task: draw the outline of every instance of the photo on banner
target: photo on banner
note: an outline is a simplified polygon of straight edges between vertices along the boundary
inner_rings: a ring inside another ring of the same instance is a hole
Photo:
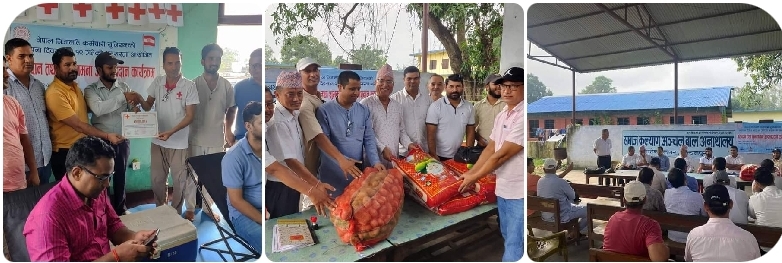
[[[524,253],[524,181],[523,139],[524,135],[524,10],[515,3],[290,3],[271,5],[266,11],[264,66],[266,95],[266,171],[264,252],[271,261],[451,261],[457,258],[470,261],[519,261]],[[431,253],[447,243],[465,241],[443,253]],[[486,161],[495,154],[503,154],[502,162]],[[474,225],[476,229],[462,233],[457,230]]]
[[[528,8],[527,39],[528,94],[527,99],[528,163],[536,168],[527,170],[527,226],[536,240],[527,246],[532,261],[751,261],[769,253],[782,236],[782,222],[766,219],[776,211],[765,208],[780,203],[767,197],[782,195],[782,162],[780,158],[782,114],[782,75],[778,74],[782,64],[782,31],[778,22],[781,14],[771,6],[757,1],[753,4],[735,3],[537,3]],[[745,249],[735,250],[739,245],[720,243],[725,233],[732,233],[731,238],[747,240]],[[710,227],[720,219],[719,232]],[[545,246],[553,240],[560,240],[557,246]]]

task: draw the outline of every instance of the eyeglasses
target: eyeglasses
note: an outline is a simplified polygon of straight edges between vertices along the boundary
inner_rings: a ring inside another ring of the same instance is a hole
[[[500,84],[501,89],[504,90],[517,91],[521,89],[524,85],[523,84],[515,85],[510,85]]]
[[[111,180],[113,176],[115,173],[113,172],[109,174],[99,175],[98,175],[94,173],[88,169],[82,166],[77,166],[80,168],[93,176],[101,182],[108,180]]]

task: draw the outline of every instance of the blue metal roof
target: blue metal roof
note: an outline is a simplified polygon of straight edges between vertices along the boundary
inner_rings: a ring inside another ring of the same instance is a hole
[[[669,109],[673,109],[674,105],[674,90],[664,90],[660,91],[619,93],[589,94],[576,94],[576,111],[580,112],[585,111],[611,111],[634,110]],[[712,88],[679,89],[679,108],[727,107],[729,104],[732,87],[710,87]],[[564,96],[550,96],[542,98],[528,105],[527,113],[541,113],[568,112],[572,111],[572,95]]]

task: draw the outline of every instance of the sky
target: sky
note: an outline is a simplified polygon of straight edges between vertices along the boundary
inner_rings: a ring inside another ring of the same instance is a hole
[[[399,68],[414,65],[415,59],[410,54],[421,52],[421,31],[417,26],[417,18],[412,18],[405,10],[404,4],[385,4],[382,9],[386,10],[378,16],[379,25],[384,26],[385,30],[378,30],[378,34],[373,35],[368,32],[367,27],[357,24],[355,34],[352,38],[357,48],[363,43],[386,43],[381,46],[383,50],[387,49],[388,59],[388,64],[395,68]],[[339,29],[333,29],[336,40],[331,36],[324,20],[318,19],[313,25],[313,29],[311,33],[303,29],[296,32],[303,35],[313,35],[328,45],[332,54],[332,59],[340,55],[347,57],[345,52],[340,48],[340,44],[349,51],[351,47],[350,38],[345,35],[339,35]],[[275,43],[276,38],[273,34],[269,26],[272,20],[271,16],[277,8],[276,4],[267,8],[264,22],[265,26],[265,41],[274,51],[275,57],[279,60],[282,43],[281,37],[279,43]],[[429,50],[443,49],[442,45],[430,31],[429,36]],[[349,8],[351,4],[340,4],[340,8]]]
[[[260,33],[264,26],[218,26],[217,44],[225,49],[228,48],[237,50],[239,57],[239,61],[236,63],[242,63],[249,58],[252,51],[263,46],[251,41],[246,41],[248,32],[255,32]],[[225,15],[261,15],[267,4],[258,2],[254,3],[225,3]]]
[[[617,92],[631,92],[661,90],[674,88],[674,64],[658,66],[616,70],[582,74],[576,73],[576,93],[592,83],[595,78],[601,75],[613,80],[613,86],[617,87]],[[747,82],[752,80],[742,72],[738,72],[736,63],[729,59],[721,59],[683,63],[679,64],[679,89],[727,86],[741,87]],[[556,95],[572,95],[572,77],[570,71],[527,59],[527,72],[534,75]],[[551,55],[533,44],[530,54],[534,56],[542,56]],[[553,62],[553,58],[541,58]]]

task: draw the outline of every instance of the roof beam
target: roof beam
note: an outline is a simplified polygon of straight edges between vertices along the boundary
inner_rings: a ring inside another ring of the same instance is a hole
[[[603,4],[597,3],[596,5],[600,8],[606,13],[612,17],[617,21],[623,24],[627,27],[631,29],[644,39],[658,48],[668,55],[678,61],[678,57],[669,51],[664,47],[660,45],[631,24],[620,17],[606,6]]]
[[[668,46],[670,42],[669,41],[667,35],[663,32],[654,19],[651,14],[648,10],[645,4],[641,4],[640,7],[647,14],[649,21],[649,26],[653,26],[661,37],[663,38],[664,45]],[[671,46],[670,50],[676,58],[680,57],[677,51],[672,47]]]
[[[528,55],[527,58],[538,62],[553,66],[557,67],[571,71],[576,71],[572,68],[566,67],[565,66],[554,63],[537,58],[538,57]]]
[[[666,26],[679,24],[689,22],[700,20],[713,18],[738,14],[751,11],[760,10],[760,9],[756,7],[752,7],[747,9],[729,12],[694,18],[660,24],[655,24],[654,28],[655,27],[660,28]],[[544,45],[538,47],[544,48],[576,42],[616,35],[627,33],[634,31],[631,29],[626,30],[618,31],[598,35],[575,39],[552,43]],[[642,30],[648,29],[651,27],[643,27],[637,29]]]
[[[528,30],[534,28],[542,26],[548,25],[565,22],[582,18],[601,14],[605,11],[600,10],[602,11],[591,12],[589,13],[576,16],[564,18],[556,20],[540,23],[533,25],[528,26]],[[641,4],[625,4],[625,5],[618,7],[613,8],[611,9],[612,11],[635,6],[639,5]]]

